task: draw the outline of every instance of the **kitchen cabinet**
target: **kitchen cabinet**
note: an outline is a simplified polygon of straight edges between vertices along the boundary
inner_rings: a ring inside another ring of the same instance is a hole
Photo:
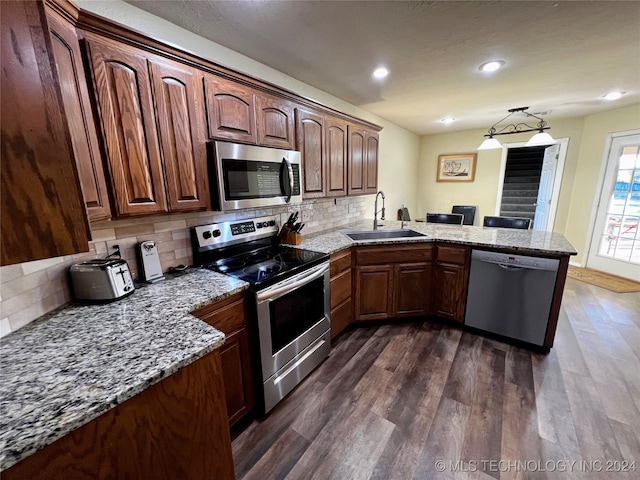
[[[330,297],[331,335],[332,340],[338,335],[352,322],[353,318],[352,285],[352,257],[351,250],[348,249],[331,255],[330,264],[330,285],[331,293]]]
[[[1,265],[7,265],[88,251],[89,225],[82,194],[69,125],[65,116],[65,108],[53,54],[53,48],[45,13],[44,4],[40,2],[0,2],[1,40],[2,59],[0,120],[2,143],[2,160],[0,164],[1,198],[0,221],[2,225],[1,248]]]
[[[204,78],[204,92],[206,107],[209,138],[227,140],[251,144],[257,144],[257,138],[255,114],[255,91],[251,88],[230,80],[218,76],[206,74]]]
[[[133,478],[174,479],[178,478],[231,480],[235,479],[230,436],[224,404],[223,369],[220,350],[216,349],[138,394],[2,472],[3,480],[23,479],[42,480],[60,479]]]
[[[303,167],[303,198],[341,197],[347,195],[347,125],[346,121],[308,109],[296,108],[296,147],[301,152]]]
[[[355,249],[355,307],[354,316],[356,321],[375,320],[390,318],[425,316],[432,314],[432,260],[434,247],[430,244],[406,244],[404,245],[359,247]]]
[[[48,3],[47,8],[47,18],[66,117],[69,128],[75,158],[78,170],[88,217],[91,223],[112,218],[104,166],[100,150],[96,126],[94,121],[80,49],[75,27],[54,10],[55,4]]]
[[[378,164],[379,136],[377,132],[367,130],[364,128],[349,124],[348,129],[348,178],[349,184],[348,191],[348,195],[372,194],[377,192],[377,176]]]
[[[256,110],[257,140],[259,145],[267,146],[291,150],[295,149],[295,141],[294,134],[295,128],[294,105],[290,102],[284,99],[271,95],[261,93],[256,95]]]
[[[87,44],[90,56],[93,77],[116,209],[115,216],[122,217],[177,211],[207,210],[209,202],[206,175],[206,153],[203,135],[204,121],[196,71],[186,66],[150,55],[141,50],[88,35]]]
[[[435,315],[462,323],[464,319],[469,270],[469,251],[468,247],[451,246],[438,244],[436,248],[435,277],[435,293],[434,302]]]
[[[255,404],[249,337],[247,322],[247,309],[244,292],[193,312],[194,315],[226,334],[225,344],[220,348],[223,370],[225,398],[229,425],[232,426],[251,411]]]
[[[208,210],[209,198],[207,179],[206,150],[204,130],[204,109],[198,87],[200,74],[195,70],[180,64],[166,60],[149,60],[153,92],[153,96],[161,149],[161,156],[164,169],[165,185],[169,211],[176,212],[183,211]]]

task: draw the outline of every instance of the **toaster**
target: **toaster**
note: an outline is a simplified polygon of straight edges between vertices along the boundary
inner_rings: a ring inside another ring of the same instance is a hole
[[[128,264],[124,259],[94,259],[72,265],[69,270],[75,299],[93,301],[114,301],[132,294],[135,288]]]

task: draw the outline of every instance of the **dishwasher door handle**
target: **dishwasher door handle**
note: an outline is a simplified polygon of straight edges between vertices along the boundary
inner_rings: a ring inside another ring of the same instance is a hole
[[[501,268],[510,271],[517,271],[525,269],[527,267],[512,266],[514,265],[504,264],[498,263],[497,265]]]

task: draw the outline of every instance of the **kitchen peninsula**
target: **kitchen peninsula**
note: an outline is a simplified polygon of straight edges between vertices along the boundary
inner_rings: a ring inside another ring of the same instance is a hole
[[[47,449],[73,435],[75,430],[105,416],[127,401],[133,401],[165,380],[171,380],[209,357],[225,341],[222,333],[188,313],[242,291],[248,287],[247,283],[206,270],[197,269],[188,274],[161,283],[140,288],[130,297],[109,305],[72,305],[48,315],[5,338],[2,344],[3,369],[1,375],[3,409],[0,418],[2,448],[0,463],[7,478],[11,478],[12,466],[20,467],[24,460],[37,461]],[[298,247],[332,254],[332,277],[332,327],[345,328],[337,322],[347,309],[347,324],[354,321],[351,294],[357,295],[357,272],[371,273],[376,280],[381,270],[411,287],[390,292],[399,317],[436,316],[446,318],[446,302],[437,299],[425,313],[401,306],[428,297],[452,284],[433,277],[444,273],[444,279],[452,276],[466,285],[470,247],[560,259],[552,312],[550,316],[551,347],[569,258],[576,251],[562,235],[550,232],[473,227],[447,226],[410,222],[405,227],[425,235],[419,237],[355,242],[338,230],[306,237]],[[224,395],[210,396],[209,392],[192,399],[194,407],[198,401],[214,399],[224,421]],[[227,447],[219,454],[230,458],[228,430],[226,426],[212,433]],[[456,321],[457,296],[446,295],[453,309],[450,319]],[[400,229],[400,222],[386,221],[380,230]],[[346,285],[346,296],[334,304],[333,294],[342,295],[337,285]],[[352,230],[372,230],[372,221],[352,226]],[[184,408],[166,422],[180,423]],[[200,376],[191,380],[198,390],[206,377]],[[63,470],[73,463],[72,457],[56,465]],[[373,257],[386,268],[365,265]],[[134,463],[151,461],[141,456],[129,460]],[[87,453],[87,458],[104,461],[98,454]],[[130,445],[133,457],[136,436]],[[408,256],[411,262],[404,262],[401,256]],[[342,284],[333,281],[345,278]]]

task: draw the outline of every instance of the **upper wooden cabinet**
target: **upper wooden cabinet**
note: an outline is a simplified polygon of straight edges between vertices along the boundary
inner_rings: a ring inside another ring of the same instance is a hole
[[[197,71],[178,63],[156,57],[136,49],[91,36],[87,39],[97,99],[116,208],[116,216],[123,217],[173,211],[205,210],[209,204],[206,176],[205,123]]]
[[[377,192],[378,149],[378,133],[350,124],[348,127],[348,140],[349,154],[348,161],[349,195],[371,194]]]
[[[0,2],[1,40],[2,63],[0,120],[2,141],[1,182],[1,265],[7,265],[88,251],[89,230],[71,138],[52,50],[52,44],[43,4],[39,2]]]
[[[79,44],[75,28],[48,5],[47,14],[53,49],[66,117],[68,125],[88,216],[91,223],[111,218],[111,211],[104,168],[89,97]]]
[[[255,92],[250,88],[229,80],[212,75],[204,75],[204,87],[209,139],[224,139],[253,144],[257,144],[257,137],[255,115]]]
[[[209,204],[208,195],[206,163],[206,146],[203,132],[204,120],[204,109],[198,87],[198,72],[188,67],[168,61],[159,62],[149,60],[152,81],[154,101],[164,168],[166,190],[170,211],[205,210]]]
[[[91,61],[95,91],[97,98],[116,207],[118,216],[126,216],[164,212],[168,210],[164,188],[164,180],[151,94],[151,86],[145,53],[129,47],[119,46],[93,38],[88,43]]]
[[[256,94],[256,103],[257,140],[259,145],[269,146],[277,148],[290,149],[295,149],[295,144],[294,131],[295,127],[294,110],[294,105],[289,101],[273,96],[265,94]]]
[[[301,153],[303,165],[303,178],[304,182],[303,191],[304,198],[334,197],[345,196],[347,192],[347,123],[335,117],[323,114],[313,110],[296,108],[296,132],[297,140],[296,147]]]

